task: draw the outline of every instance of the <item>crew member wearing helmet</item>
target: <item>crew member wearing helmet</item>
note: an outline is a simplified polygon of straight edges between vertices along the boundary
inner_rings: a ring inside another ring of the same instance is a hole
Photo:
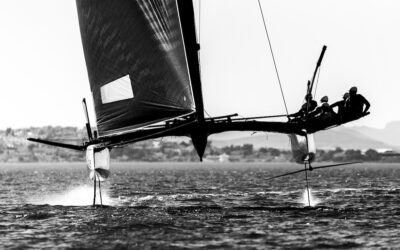
[[[357,94],[357,87],[351,87],[349,91],[349,99],[347,103],[348,107],[349,114],[352,116],[358,116],[364,114],[368,111],[370,107],[370,103],[361,94]]]
[[[340,120],[343,120],[347,118],[348,114],[348,108],[349,94],[347,91],[343,96],[343,100],[335,102],[331,106],[332,109],[336,107],[338,107],[337,112],[338,115]]]
[[[288,116],[288,118],[292,117],[296,120],[297,119],[301,119],[305,120],[307,115],[314,111],[317,106],[317,103],[313,98],[311,94],[307,94],[305,97],[305,101],[306,101],[302,106],[300,110],[297,112]]]
[[[321,101],[321,106],[317,107],[314,112],[313,111],[310,115],[316,121],[327,122],[332,121],[332,119],[336,117],[336,114],[328,103],[328,98],[329,97],[325,96],[321,98],[320,103]]]

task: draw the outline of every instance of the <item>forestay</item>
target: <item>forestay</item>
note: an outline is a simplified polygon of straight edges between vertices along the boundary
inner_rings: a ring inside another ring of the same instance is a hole
[[[76,0],[83,46],[91,89],[94,101],[99,135],[107,135],[124,132],[153,123],[194,112],[194,103],[181,27],[176,0]]]

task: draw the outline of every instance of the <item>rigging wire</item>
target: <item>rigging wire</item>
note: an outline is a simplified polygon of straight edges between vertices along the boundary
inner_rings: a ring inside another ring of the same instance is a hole
[[[314,99],[316,96],[318,86],[319,80],[321,69],[319,69],[317,75],[316,83],[314,93]]]
[[[258,0],[258,2],[259,6],[263,21],[264,27],[267,37],[273,61],[276,73],[280,88],[284,104],[287,115],[289,115],[289,114],[285,98],[281,82],[276,63],[275,58],[273,51],[271,42],[267,27],[266,22],[262,8],[260,1],[261,0]]]

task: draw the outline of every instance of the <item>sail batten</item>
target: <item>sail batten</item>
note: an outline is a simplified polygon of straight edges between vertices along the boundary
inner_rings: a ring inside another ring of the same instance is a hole
[[[91,89],[93,97],[99,134],[106,135],[127,131],[160,121],[192,113],[195,109],[191,83],[176,0],[76,0],[83,47],[85,56]]]

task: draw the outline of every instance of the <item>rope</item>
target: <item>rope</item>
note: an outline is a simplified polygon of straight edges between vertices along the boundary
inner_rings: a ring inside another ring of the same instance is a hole
[[[288,116],[289,114],[283,90],[277,67],[277,66],[270,39],[267,27],[266,22],[263,11],[261,5],[260,0],[258,0],[258,2],[259,6],[263,21],[264,27],[267,37],[273,61],[276,73],[280,88],[282,96],[284,103],[285,109]]]

